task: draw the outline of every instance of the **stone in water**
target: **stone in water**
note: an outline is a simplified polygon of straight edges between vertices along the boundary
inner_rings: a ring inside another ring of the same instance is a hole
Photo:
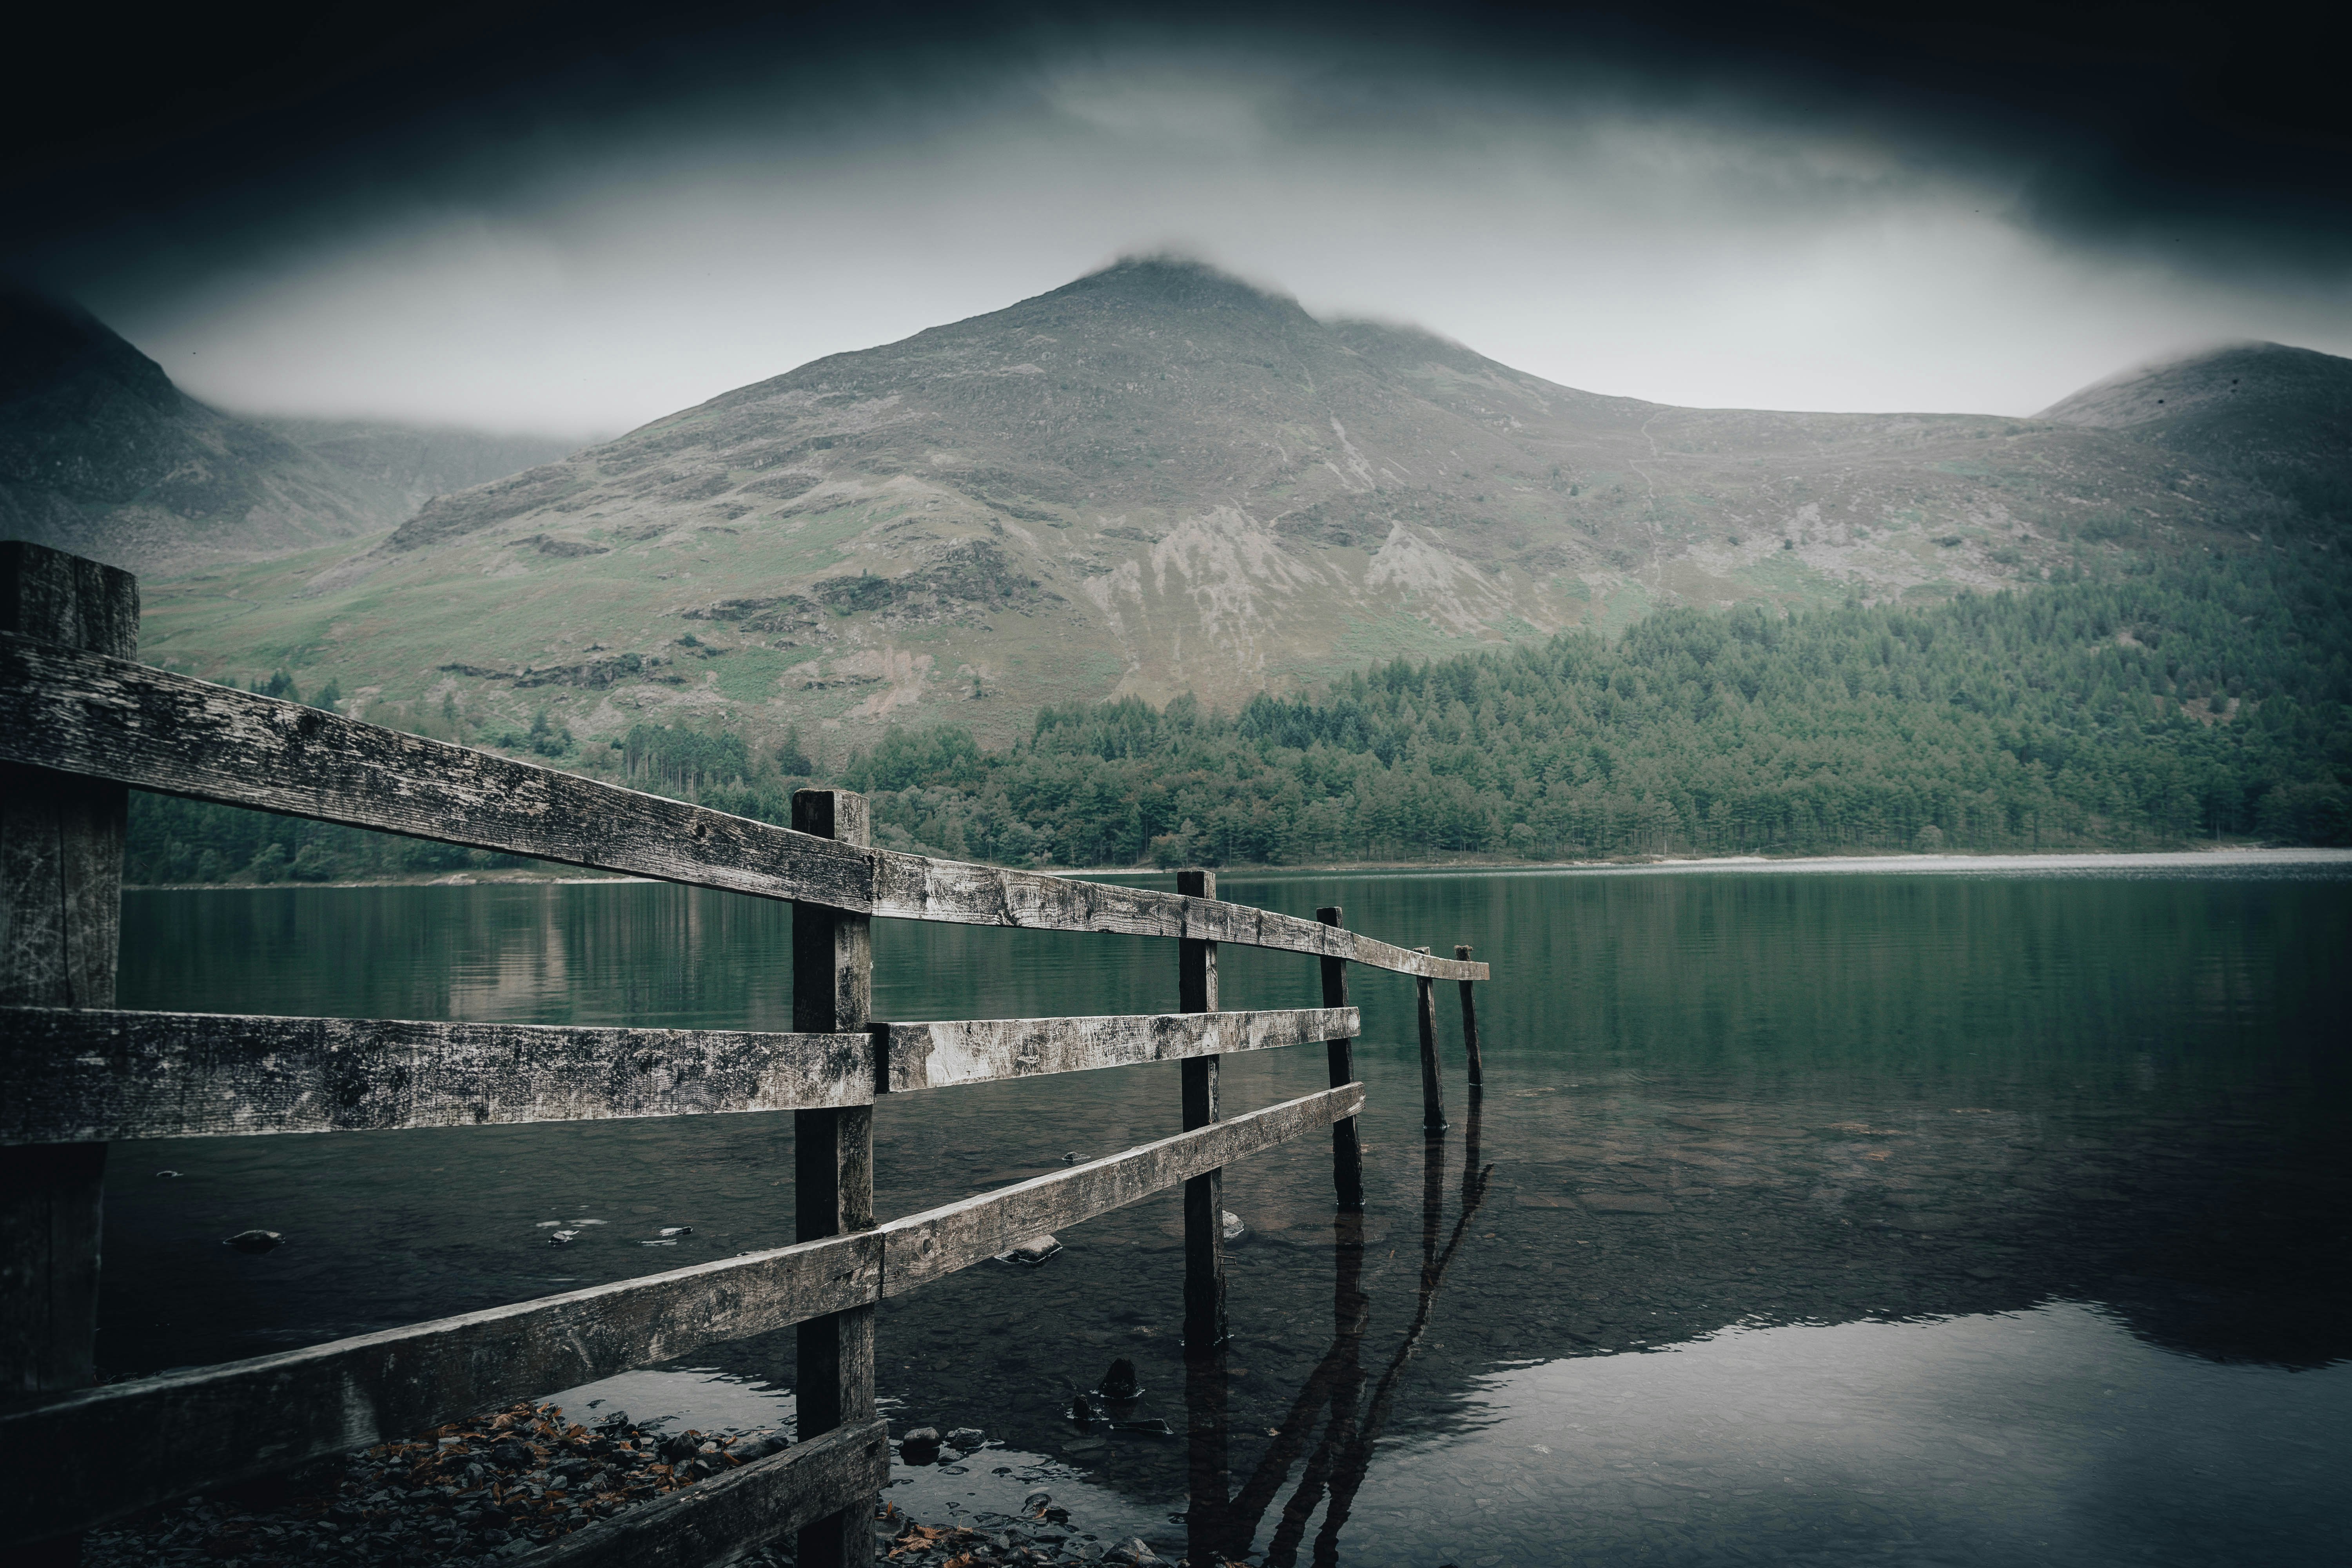
[[[1041,1235],[1024,1240],[1004,1253],[995,1255],[995,1260],[1016,1263],[1033,1267],[1041,1264],[1062,1250],[1062,1244],[1052,1235]]]

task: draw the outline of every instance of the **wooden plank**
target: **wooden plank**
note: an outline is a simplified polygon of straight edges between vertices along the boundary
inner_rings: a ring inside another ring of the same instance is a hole
[[[891,1093],[1286,1047],[1360,1034],[1360,1016],[1357,1008],[1326,1008],[1204,1014],[1168,1014],[875,1025],[883,1050],[887,1090]]]
[[[887,918],[1216,941],[1321,955],[1436,979],[1486,980],[1487,966],[1433,956],[1287,915],[1218,900],[854,847],[117,659],[0,635],[0,758],[180,795],[414,837],[772,898],[803,900]]]
[[[800,1034],[236,1016],[152,1012],[0,1008],[0,1081],[11,1086],[0,1107],[0,1145],[154,1138],[302,1133],[767,1111],[870,1103],[874,1090],[870,1037],[855,1033]]]
[[[525,1568],[691,1568],[722,1563],[801,1529],[816,1518],[852,1507],[870,1508],[872,1498],[889,1482],[890,1455],[886,1422],[877,1419],[833,1429],[776,1454],[640,1504],[519,1559]]]
[[[1020,1240],[1083,1222],[1362,1110],[1363,1089],[1359,1082],[1313,1094],[883,1225],[878,1231],[884,1242],[883,1295],[898,1296],[1006,1250]]]
[[[1222,1168],[1212,1168],[1187,1178],[1183,1191],[1185,1247],[1183,1342],[1189,1358],[1223,1342],[1228,1338],[1223,1229]],[[1180,941],[1180,1009],[1188,1014],[1215,1014],[1219,1002],[1219,943],[1188,937]],[[1187,1131],[1209,1127],[1220,1120],[1220,1058],[1213,1055],[1186,1059],[1181,1066],[1181,1125]],[[1185,896],[1214,900],[1215,872],[1192,868],[1177,873],[1178,892]]]
[[[112,1006],[120,942],[120,900],[128,793],[121,784],[93,781],[35,765],[0,764],[0,1005],[104,1008]],[[80,1388],[94,1380],[106,1144],[84,1141],[0,1151],[0,1400]],[[136,581],[125,572],[25,542],[0,542],[0,632],[124,660],[136,653],[139,600]],[[22,1568],[48,1568],[79,1561],[79,1537],[59,1535],[19,1553]],[[35,1079],[47,1076],[54,1063],[39,1058],[25,1064]],[[12,1100],[26,1080],[13,1073],[5,1081]]]
[[[869,903],[873,866],[866,852],[800,833],[117,659],[0,637],[0,760],[31,763],[159,791],[421,837],[775,898],[803,898],[855,909]]]
[[[1333,1164],[1336,1201],[1341,1210],[1360,1210],[1364,1205],[1361,1152],[1358,1123],[1352,1118],[1333,1124]],[[1320,975],[1325,1010],[1357,1011],[1348,1006],[1347,962],[1334,958],[1320,959]],[[1328,1037],[1327,1051],[1328,1081],[1334,1088],[1354,1079],[1351,1038],[1361,1032],[1358,1029]],[[1343,910],[1338,906],[1318,908],[1317,919],[1325,925],[1336,927],[1342,925]]]
[[[1459,984],[1459,996],[1463,1023],[1465,1052],[1467,1065],[1467,1083],[1475,1090],[1483,1087],[1483,1059],[1476,1019],[1473,984],[1467,980]],[[1456,945],[1455,957],[1465,962],[1469,959],[1472,950],[1469,945]]]
[[[795,1236],[802,1243],[874,1227],[872,1110],[870,1094],[863,1106],[799,1111],[794,1125]],[[867,1028],[871,993],[870,916],[799,900],[793,910],[793,1005],[796,1027],[861,1032]],[[876,1418],[875,1309],[871,1301],[803,1321],[796,1331],[795,1390],[797,1430],[803,1438]],[[873,1560],[873,1493],[804,1521],[797,1534],[799,1568],[863,1568]],[[871,813],[865,796],[847,791],[813,789],[795,792],[792,804],[793,828],[824,840],[862,847],[870,842]],[[878,1079],[878,1064],[868,1055],[869,1089]]]
[[[1438,1129],[1446,1126],[1437,1047],[1433,980],[1425,976],[1416,979],[1418,1027],[1424,1107],[1424,1128]]]
[[[222,1365],[158,1374],[0,1410],[0,1474],[41,1477],[39,1486],[11,1489],[16,1500],[0,1513],[0,1546],[80,1530],[185,1493],[280,1470],[311,1458],[354,1449],[511,1402],[688,1353],[706,1345],[782,1329],[809,1317],[875,1300],[884,1247],[870,1232],[749,1254],[664,1273]],[[58,1456],[137,1455],[136,1464],[58,1463]]]
[[[1382,969],[1438,978],[1485,980],[1488,966],[1434,957],[1307,920],[1222,900],[877,850],[873,910],[876,916],[949,922],[1206,940],[1347,959]]]

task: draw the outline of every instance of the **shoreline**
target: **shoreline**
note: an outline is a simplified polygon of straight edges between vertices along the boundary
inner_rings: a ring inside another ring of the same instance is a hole
[[[616,1519],[794,1446],[782,1427],[670,1430],[666,1419],[638,1426],[621,1412],[587,1425],[571,1420],[554,1401],[528,1400],[411,1436],[318,1458],[287,1471],[147,1507],[89,1532],[80,1557],[91,1568],[295,1568],[321,1562],[388,1568],[420,1561],[491,1564],[530,1556],[601,1521]],[[1142,1539],[1094,1531],[1041,1488],[1029,1492],[1020,1513],[991,1527],[956,1520],[925,1525],[888,1500],[887,1487],[874,1515],[876,1554],[910,1568],[972,1568],[984,1561],[1006,1568],[1148,1568],[1171,1563]],[[735,1560],[748,1568],[793,1568],[796,1542],[786,1538],[748,1542]],[[944,1464],[992,1451],[975,1430],[970,1450],[949,1449],[934,1462]]]
[[[2189,848],[2135,851],[2080,849],[2030,851],[1786,856],[1756,855],[1666,856],[1549,861],[1471,858],[1443,861],[1341,862],[1299,865],[1237,864],[1215,868],[1223,876],[1263,880],[1301,877],[1477,874],[1538,875],[1553,873],[1653,874],[1717,870],[1947,873],[2002,868],[2202,868],[2222,864],[2273,865],[2352,865],[2352,848],[2225,843]],[[244,890],[276,889],[358,889],[388,888],[645,884],[661,879],[625,874],[511,868],[371,879],[308,881],[123,884],[123,892]],[[1093,879],[1166,877],[1171,872],[1137,867],[1038,868],[1055,876]]]

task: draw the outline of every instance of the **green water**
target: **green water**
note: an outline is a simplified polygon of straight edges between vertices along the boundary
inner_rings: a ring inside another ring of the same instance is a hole
[[[1223,1481],[1192,1485],[1182,1442],[1076,1432],[1067,1396],[1127,1355],[1181,1434],[1187,1377],[1176,1348],[1182,1229],[1173,1194],[1073,1229],[1044,1268],[979,1268],[883,1309],[881,1386],[894,1419],[982,1427],[999,1443],[1013,1497],[1036,1474],[1176,1549],[1189,1489],[1242,1496],[1215,1526],[1274,1558],[1360,1563],[2306,1561],[2340,1551],[2347,1518],[2330,1474],[2352,1440],[2344,1300],[2348,1187],[2340,973],[2352,948],[2352,864],[2180,860],[1993,863],[1938,873],[1784,871],[1227,878],[1223,896],[1301,914],[1337,901],[1352,927],[1404,945],[1472,943],[1496,973],[1479,992],[1488,1089],[1466,1096],[1451,986],[1441,987],[1450,1131],[1423,1142],[1409,981],[1358,971],[1370,1201],[1360,1236],[1335,1240],[1326,1149],[1295,1144],[1227,1172],[1227,1203],[1253,1229],[1232,1254]],[[766,1117],[117,1145],[110,1165],[101,1361],[114,1374],[252,1354],[790,1240],[790,1119]],[[724,895],[613,885],[147,892],[126,900],[122,1005],[201,1011],[788,1027],[789,910]],[[894,1215],[1179,1129],[1176,1071],[1158,1066],[904,1097],[877,1107],[877,1208]],[[877,922],[875,1015],[899,1019],[1173,1010],[1173,942]],[[1316,1005],[1312,960],[1228,949],[1224,1006]],[[1227,1058],[1228,1113],[1321,1087],[1321,1051]],[[790,1388],[787,1334],[707,1354],[732,1388]],[[977,1457],[965,1479],[900,1473],[925,1509],[994,1506]],[[1334,1342],[1334,1295],[1360,1289],[1370,1313],[1362,1342]],[[284,1231],[289,1245],[257,1258],[219,1246],[247,1226]],[[588,1219],[580,1242],[551,1249],[549,1223]]]

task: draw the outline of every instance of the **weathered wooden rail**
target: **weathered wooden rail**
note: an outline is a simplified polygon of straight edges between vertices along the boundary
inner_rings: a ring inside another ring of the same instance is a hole
[[[802,791],[785,829],[161,671],[135,663],[137,586],[126,574],[26,543],[0,543],[0,1473],[27,1479],[0,1513],[0,1541],[18,1561],[72,1561],[81,1531],[196,1489],[261,1475],[730,1340],[798,1326],[798,1443],[778,1454],[586,1527],[532,1555],[531,1562],[709,1563],[793,1531],[807,1568],[871,1561],[871,1509],[890,1465],[873,1387],[875,1305],[1021,1243],[1181,1185],[1186,1201],[1186,1342],[1210,1346],[1223,1338],[1223,1167],[1328,1126],[1341,1208],[1363,1202],[1347,963],[1367,963],[1417,978],[1428,1121],[1441,1123],[1432,984],[1457,980],[1477,1080],[1471,985],[1487,967],[1350,933],[1331,908],[1311,921],[1217,900],[1213,873],[1181,872],[1175,895],[874,849],[863,798],[842,791]],[[783,1111],[794,1113],[794,1242],[669,1272],[235,1363],[91,1386],[104,1151],[114,1141]],[[793,1032],[611,1028],[226,1016],[117,1010],[113,1005],[123,827],[129,786],[793,901]],[[1171,1059],[1181,1064],[1182,1131],[1069,1169],[887,1222],[873,1215],[872,1107],[878,1096]],[[871,917],[1176,938],[1181,1012],[1164,1015],[893,1024],[869,1018]],[[1322,1007],[1220,1012],[1216,952],[1224,942],[1316,955]],[[1324,1041],[1328,1088],[1230,1118],[1218,1103],[1222,1056]]]

